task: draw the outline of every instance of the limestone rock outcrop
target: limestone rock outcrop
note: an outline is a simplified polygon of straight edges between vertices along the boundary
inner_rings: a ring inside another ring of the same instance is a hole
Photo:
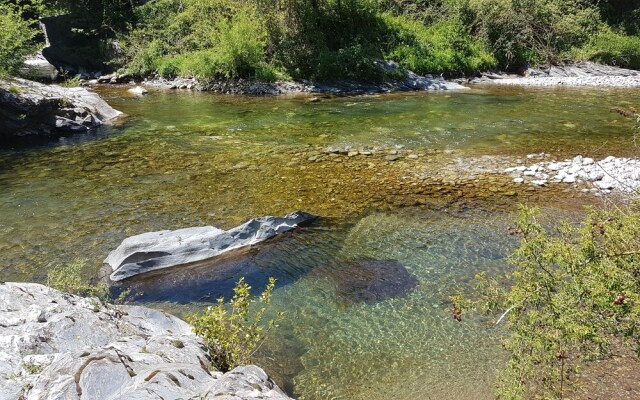
[[[139,306],[107,305],[93,299],[74,296],[35,283],[0,283],[0,399],[7,400],[107,400],[126,399],[130,400],[173,399],[289,399],[261,368],[251,365],[239,367],[225,374],[209,370],[210,365],[206,349],[186,322],[163,312]]]

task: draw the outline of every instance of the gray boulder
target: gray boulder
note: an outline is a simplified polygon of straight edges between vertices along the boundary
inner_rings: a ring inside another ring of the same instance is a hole
[[[62,293],[42,285],[30,283],[0,283],[0,398],[4,400],[56,400],[60,399],[93,400],[127,399],[131,400],[172,399],[289,399],[261,369],[255,366],[241,366],[225,374],[211,371],[207,351],[186,322],[163,312],[143,307],[106,305],[95,299],[88,299]]]
[[[84,88],[66,88],[56,85],[47,85],[22,79],[13,79],[9,80],[0,80],[0,132],[3,138],[8,138],[26,136],[52,136],[69,132],[86,132],[114,119],[122,114],[108,105],[99,95]]]
[[[20,76],[29,79],[44,81],[54,81],[58,76],[58,72],[55,66],[52,65],[40,52],[27,58],[20,69]]]
[[[119,247],[112,251],[104,261],[113,271],[109,278],[113,281],[119,281],[149,272],[172,267],[188,265],[209,260],[228,252],[253,245],[274,237],[279,234],[286,232],[313,222],[317,216],[301,211],[295,211],[282,218],[269,216],[253,219],[235,228],[225,231],[211,226],[187,228],[172,231],[168,230],[146,233],[130,237],[124,240]]]

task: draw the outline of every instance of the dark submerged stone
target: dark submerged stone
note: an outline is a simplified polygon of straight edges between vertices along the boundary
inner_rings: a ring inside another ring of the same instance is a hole
[[[401,263],[395,260],[356,259],[339,265],[327,271],[327,275],[335,282],[337,293],[347,301],[355,303],[362,302],[370,304],[390,298],[400,297],[405,295],[418,285],[418,280]]]

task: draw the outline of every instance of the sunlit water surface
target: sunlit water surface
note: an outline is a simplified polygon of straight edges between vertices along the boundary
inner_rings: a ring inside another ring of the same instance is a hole
[[[241,275],[259,289],[270,275],[279,278],[269,313],[285,311],[285,318],[258,351],[255,359],[290,393],[302,399],[491,399],[496,374],[503,362],[500,344],[501,331],[490,317],[465,315],[460,324],[450,316],[448,296],[470,288],[475,273],[504,271],[506,257],[518,243],[505,232],[514,223],[517,199],[492,204],[467,202],[464,207],[403,207],[386,203],[380,192],[397,189],[370,185],[337,194],[325,188],[348,175],[355,186],[359,175],[400,177],[415,164],[374,165],[360,164],[325,164],[306,161],[305,149],[352,146],[403,146],[407,149],[439,151],[434,161],[445,163],[448,156],[515,155],[544,151],[562,157],[579,153],[629,155],[635,151],[629,121],[610,109],[614,107],[639,107],[639,90],[565,90],[477,89],[461,92],[332,98],[314,104],[303,98],[251,98],[182,93],[153,93],[143,98],[124,97],[124,88],[103,89],[104,98],[129,115],[120,125],[95,135],[68,138],[36,147],[0,152],[0,280],[45,280],[48,267],[80,258],[87,260],[86,277],[97,277],[103,258],[126,237],[148,231],[202,225],[228,228],[258,215],[282,215],[299,208],[323,217],[314,225],[209,268],[167,275],[152,282],[135,282],[132,300],[183,315],[227,294]],[[549,197],[535,201],[554,217],[576,215],[578,209]],[[368,292],[367,279],[378,279]]]

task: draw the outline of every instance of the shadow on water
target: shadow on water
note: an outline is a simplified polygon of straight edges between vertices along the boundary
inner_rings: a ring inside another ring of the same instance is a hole
[[[137,303],[160,302],[169,302],[177,304],[212,303],[221,297],[229,300],[233,295],[233,288],[240,278],[244,277],[246,282],[253,288],[255,294],[265,287],[270,276],[276,278],[278,287],[292,284],[304,275],[314,269],[332,262],[332,255],[339,248],[341,240],[334,230],[321,225],[297,229],[293,232],[285,233],[279,237],[246,249],[241,249],[214,259],[192,265],[167,269],[128,280],[113,286],[112,290],[117,295],[125,290],[131,290],[126,300]]]
[[[104,139],[120,131],[120,126],[104,125],[83,133],[72,132],[48,136],[33,135],[14,137],[5,137],[0,134],[0,152],[12,151],[21,152],[31,152],[35,150],[47,149],[59,146],[73,146],[92,141],[96,141]]]

